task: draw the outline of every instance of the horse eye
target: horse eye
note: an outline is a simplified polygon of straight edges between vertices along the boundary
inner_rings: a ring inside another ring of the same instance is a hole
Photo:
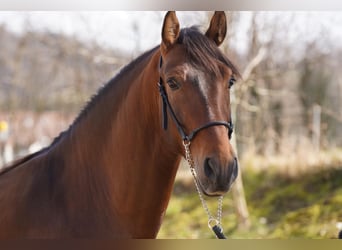
[[[180,84],[174,79],[172,78],[170,79],[169,80],[168,78],[167,83],[172,90],[176,90],[180,88]]]
[[[236,81],[237,80],[233,77],[231,77],[229,81],[229,88],[231,88],[234,84]]]

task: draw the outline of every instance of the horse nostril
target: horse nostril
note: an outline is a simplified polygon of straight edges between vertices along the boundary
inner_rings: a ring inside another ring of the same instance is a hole
[[[206,158],[204,164],[204,170],[205,174],[207,177],[208,178],[212,180],[215,178],[215,174],[213,168],[213,166],[211,164],[210,158]]]

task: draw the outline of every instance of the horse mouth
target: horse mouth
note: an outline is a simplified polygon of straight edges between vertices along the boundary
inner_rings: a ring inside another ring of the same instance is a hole
[[[195,180],[197,181],[199,189],[199,191],[203,193],[205,196],[210,197],[218,197],[223,195],[228,192],[229,188],[227,190],[219,191],[215,190],[217,191],[211,191],[210,189],[210,185],[207,186],[209,187],[204,187],[202,183],[199,179]]]
[[[235,158],[233,162],[229,165],[227,171],[218,171],[214,174],[213,171],[206,171],[206,166],[204,167],[204,171],[200,172],[196,177],[197,186],[200,192],[209,197],[216,197],[221,196],[225,194],[230,190],[238,175],[238,168],[237,159]]]

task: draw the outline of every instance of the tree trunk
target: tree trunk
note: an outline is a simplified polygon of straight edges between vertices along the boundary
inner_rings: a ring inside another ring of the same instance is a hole
[[[246,230],[250,228],[250,224],[249,215],[247,204],[245,197],[244,186],[243,187],[242,174],[241,168],[239,165],[239,173],[232,188],[232,193],[233,201],[238,220],[238,225],[239,229],[244,230]],[[236,143],[236,138],[237,137],[233,136],[231,142],[235,150],[237,157],[238,155]]]
[[[249,214],[247,204],[245,197],[244,186],[243,187],[242,174],[241,168],[239,165],[239,173],[236,179],[231,191],[238,222],[238,228],[244,230],[249,229],[250,225]],[[226,12],[227,16],[228,27],[230,27],[227,35],[228,37],[227,41],[222,46],[223,51],[229,56],[229,39],[235,35],[235,30],[233,24],[235,20],[233,19],[239,19],[238,14],[230,12]],[[236,117],[237,103],[236,97],[234,94],[234,90],[231,93],[231,99],[232,101],[231,106],[232,122],[236,121]],[[238,160],[238,151],[235,134],[233,132],[232,140],[231,138],[231,143],[235,151]]]

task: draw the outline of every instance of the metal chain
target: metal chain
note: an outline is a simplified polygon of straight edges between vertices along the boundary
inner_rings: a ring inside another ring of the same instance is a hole
[[[192,156],[190,150],[190,146],[191,142],[184,139],[183,144],[183,145],[185,149],[185,153],[186,159],[189,165],[191,173],[193,177],[196,189],[203,207],[208,216],[208,225],[211,230],[214,226],[219,226],[222,230],[221,223],[222,213],[223,199],[223,195],[220,196],[218,200],[217,217],[215,218],[211,213],[204,198],[201,190],[199,186],[200,185],[197,176],[195,169],[195,164],[192,158]]]

